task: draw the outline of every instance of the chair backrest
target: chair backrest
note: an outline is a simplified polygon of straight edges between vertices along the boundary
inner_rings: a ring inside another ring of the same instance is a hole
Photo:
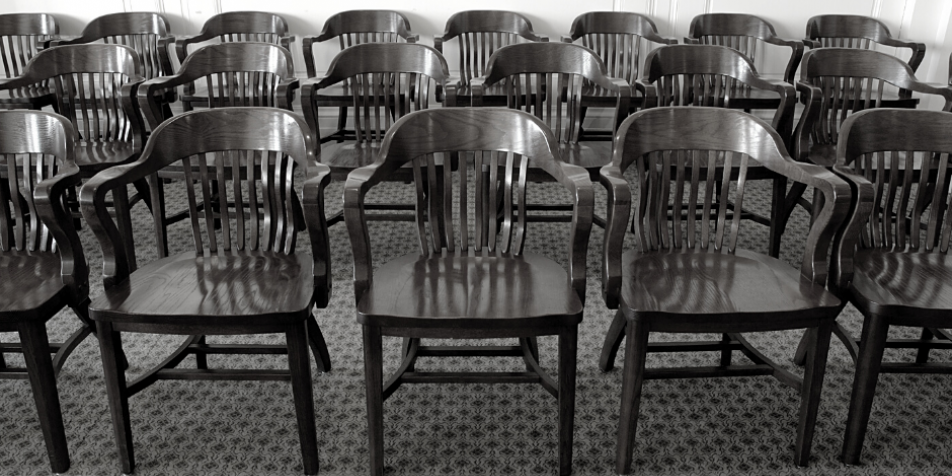
[[[722,46],[706,45],[672,45],[659,48],[651,52],[646,58],[644,81],[655,86],[647,89],[645,106],[681,106],[732,107],[732,100],[750,88],[775,91],[780,99],[780,104],[770,124],[781,134],[787,144],[792,131],[796,95],[794,87],[786,82],[764,80],[757,72],[751,60],[738,50]]]
[[[569,273],[578,291],[584,296],[585,268],[585,252],[590,229],[593,194],[588,174],[584,169],[560,161],[557,141],[545,124],[527,113],[500,108],[441,108],[421,111],[405,116],[388,131],[375,164],[355,170],[348,176],[344,194],[344,213],[354,251],[355,265],[355,286],[358,299],[371,281],[372,265],[370,242],[364,210],[364,197],[371,188],[407,164],[412,164],[417,199],[416,218],[421,256],[469,250],[508,256],[520,256],[523,252],[526,235],[525,202],[528,164],[551,177],[565,188],[575,200],[575,213],[568,247]],[[459,155],[458,167],[441,166],[442,180],[437,175],[437,156],[442,156],[445,165],[449,155]],[[502,204],[501,226],[497,227],[497,203]],[[470,220],[470,203],[475,205],[474,220]],[[488,184],[483,174],[484,167],[488,168]],[[459,175],[458,186],[452,177],[454,173]],[[475,223],[473,231],[469,229],[471,221]]]
[[[340,83],[345,84],[353,99],[355,134],[358,143],[379,143],[395,121],[412,112],[429,108],[431,86],[445,86],[449,75],[446,61],[434,48],[420,44],[400,43],[367,43],[343,49],[334,59],[326,76],[320,80],[306,84],[302,89],[302,108],[313,131],[318,131],[318,114],[316,98],[321,89]]]
[[[466,87],[471,79],[485,74],[489,59],[495,51],[503,47],[524,41],[537,42],[547,42],[548,38],[535,33],[529,20],[521,14],[507,11],[486,10],[484,11],[465,11],[456,13],[448,19],[442,36],[434,38],[434,46],[442,55],[444,42],[456,39],[458,45],[461,82]]]
[[[137,53],[127,46],[99,44],[84,44],[56,47],[41,51],[28,65],[22,76],[0,83],[0,89],[11,89],[49,81],[56,95],[56,110],[71,121],[78,135],[77,142],[96,143],[119,141],[129,141],[138,146],[141,139],[141,119],[134,103],[135,89],[143,79],[140,74],[141,68]]]
[[[952,214],[950,184],[949,156],[952,151],[952,115],[947,112],[884,108],[856,113],[843,122],[841,139],[837,148],[837,160],[868,181],[865,185],[870,189],[863,200],[855,207],[851,227],[859,236],[852,237],[864,248],[883,248],[898,251],[921,251],[948,254],[952,235]]]
[[[147,81],[140,86],[138,93],[138,102],[149,127],[154,130],[165,118],[163,104],[159,101],[164,95],[156,94],[180,85],[191,84],[195,81],[204,83],[209,101],[208,107],[260,106],[290,108],[289,98],[285,83],[293,80],[294,76],[291,53],[283,47],[270,43],[236,42],[205,46],[192,53],[181,66],[177,74]]]
[[[874,49],[876,44],[887,46],[911,49],[911,54],[908,63],[915,73],[924,58],[925,50],[925,44],[903,41],[892,37],[887,26],[880,21],[872,17],[856,15],[828,14],[811,17],[806,24],[806,39],[814,41],[814,47],[834,47],[868,49]]]
[[[952,111],[952,89],[937,87],[918,81],[909,65],[897,57],[876,51],[847,48],[822,48],[807,52],[804,56],[800,82],[809,92],[806,107],[794,134],[794,143],[801,156],[810,150],[810,140],[815,144],[837,144],[842,123],[851,115],[859,111],[882,106],[887,85],[906,90],[941,96],[945,101],[942,111]]]
[[[148,79],[173,74],[168,47],[174,40],[169,31],[169,23],[162,15],[152,12],[124,12],[105,15],[94,19],[85,27],[80,37],[70,40],[54,41],[52,45],[74,45],[91,43],[100,41],[104,43],[130,46],[137,54],[142,66],[142,76]]]
[[[53,38],[58,35],[59,29],[55,19],[52,15],[41,13],[16,13],[0,15],[0,59],[2,59],[4,76],[8,78],[19,76],[24,69],[26,64],[41,50],[44,42]]]
[[[578,143],[582,118],[582,95],[594,86],[616,94],[618,98],[613,125],[617,125],[627,116],[630,88],[626,81],[608,77],[604,63],[595,52],[581,45],[555,42],[551,43],[525,43],[506,46],[493,53],[488,62],[485,76],[473,81],[473,107],[482,106],[482,98],[486,87],[502,82],[509,108],[520,109],[533,114],[551,128],[560,142]]]
[[[208,19],[203,26],[202,31],[197,35],[185,38],[177,38],[175,44],[176,54],[180,63],[184,63],[188,55],[188,46],[218,38],[221,43],[240,42],[259,42],[277,44],[289,49],[291,39],[288,35],[288,24],[284,18],[276,14],[266,12],[248,11],[232,11],[218,14]]]
[[[567,42],[573,42],[582,39],[582,45],[591,49],[605,62],[609,76],[625,79],[631,85],[640,77],[641,56],[649,47],[649,42],[660,44],[676,44],[677,40],[660,36],[654,23],[649,17],[637,13],[611,11],[613,12],[587,12],[575,18],[568,36],[563,39]]]
[[[313,50],[313,44],[327,41],[338,38],[341,51],[355,45],[367,43],[391,43],[404,42],[413,43],[418,40],[418,36],[411,33],[411,29],[409,21],[402,13],[390,10],[352,10],[338,13],[329,18],[324,24],[322,32],[317,37],[306,37],[302,40],[304,55],[309,77],[317,77],[316,68]]]
[[[90,180],[80,193],[83,212],[102,247],[107,265],[104,275],[111,283],[123,281],[135,267],[131,244],[126,244],[118,230],[129,223],[129,213],[125,187],[137,179],[147,178],[155,185],[157,172],[171,165],[180,166],[185,175],[184,186],[195,252],[199,254],[219,255],[245,250],[263,253],[294,253],[299,228],[295,219],[295,167],[305,175],[303,199],[305,221],[315,265],[315,277],[327,275],[328,252],[323,207],[323,187],[329,180],[329,169],[316,161],[317,146],[304,120],[298,115],[281,109],[234,107],[188,112],[166,121],[153,131],[139,160],[130,164],[114,167]],[[233,210],[219,214],[212,213],[214,201],[227,196],[234,205]],[[114,222],[104,200],[110,191],[116,204],[116,218]],[[161,208],[160,198],[153,194],[153,207]],[[156,220],[155,235],[161,236],[162,225]]]
[[[757,52],[759,48],[766,51],[765,44],[792,48],[786,65],[783,79],[792,83],[803,54],[804,46],[801,41],[790,41],[779,38],[772,24],[762,18],[753,15],[736,13],[711,13],[695,16],[690,26],[688,40],[704,44],[725,46],[738,50],[752,60],[756,64],[761,61]],[[760,64],[761,70],[766,65]]]

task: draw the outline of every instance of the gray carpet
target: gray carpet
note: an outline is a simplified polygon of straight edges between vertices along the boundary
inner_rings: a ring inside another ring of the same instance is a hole
[[[846,467],[838,461],[854,367],[843,346],[834,341],[830,356],[810,468],[796,468],[791,460],[800,395],[768,377],[650,381],[645,386],[635,452],[635,474],[796,474],[952,474],[952,379],[936,376],[882,376],[861,467]],[[289,384],[270,382],[199,382],[162,381],[130,400],[138,475],[297,475],[303,472]],[[402,387],[385,405],[387,474],[556,474],[556,401],[537,385],[416,385]],[[350,246],[343,224],[331,228],[334,281],[332,304],[317,315],[331,353],[333,372],[314,375],[321,471],[325,475],[368,474],[365,404],[360,330],[354,318]],[[612,475],[620,396],[622,349],[616,370],[603,374],[595,365],[612,313],[602,303],[599,278],[603,232],[595,227],[589,252],[586,314],[580,330],[574,475]],[[72,461],[71,475],[118,474],[118,459],[108,411],[97,342],[88,338],[68,361],[58,381]],[[0,380],[0,475],[48,474],[49,466],[28,382]],[[128,335],[123,337],[133,376],[164,358],[180,340],[150,335]],[[414,251],[415,239],[409,223],[374,224],[376,262]],[[548,253],[564,263],[566,226],[530,224],[528,249]],[[790,361],[800,333],[782,332],[750,337],[767,354],[802,375]],[[517,360],[479,358],[436,363],[422,358],[418,368],[502,370],[522,368]],[[800,209],[789,226],[782,259],[797,264],[808,219]],[[211,356],[210,366],[287,367],[281,357],[248,357],[228,360]],[[101,256],[88,229],[81,231],[92,271],[92,295],[101,293]],[[134,207],[140,263],[154,255],[149,241],[146,208]],[[648,366],[715,363],[713,354],[690,354],[682,356],[651,356]],[[766,228],[746,221],[742,228],[742,246],[766,251]],[[78,326],[73,314],[64,311],[50,323],[51,339],[60,340]],[[763,184],[756,184],[744,204],[765,210],[769,195]],[[543,365],[554,372],[556,351],[554,337],[541,340]],[[183,223],[170,236],[174,250],[190,246],[190,233]],[[397,366],[397,338],[384,340],[389,372]],[[858,333],[862,318],[849,306],[839,320]],[[327,193],[330,212],[340,208],[341,184],[333,184]],[[392,192],[406,196],[408,186],[394,185]],[[604,214],[604,193],[599,191],[598,213]],[[889,358],[908,358],[910,354],[895,352]]]

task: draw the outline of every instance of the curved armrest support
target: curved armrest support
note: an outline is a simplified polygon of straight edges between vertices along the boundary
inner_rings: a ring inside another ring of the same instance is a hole
[[[645,79],[640,79],[635,82],[634,87],[644,95],[644,100],[642,106],[643,109],[657,107],[659,103],[658,101],[657,90],[653,84],[645,82]]]
[[[684,44],[698,45],[701,44],[699,39],[687,37],[683,37]]]
[[[810,145],[812,132],[814,125],[819,118],[822,102],[822,93],[820,89],[804,82],[800,81],[796,83],[796,89],[805,100],[806,106],[801,115],[793,134],[791,155],[798,161],[803,162],[809,162],[809,157]]]
[[[312,78],[316,76],[316,72],[313,55],[313,44],[317,37],[304,37],[302,40],[303,57],[304,56],[307,74],[308,78]]]
[[[443,55],[443,48],[444,38],[441,36],[434,36],[434,48]]]
[[[618,78],[610,78],[613,88],[618,92],[617,105],[614,113],[613,132],[617,132],[618,128],[628,115],[632,93],[632,88],[626,80]]]
[[[470,80],[471,100],[471,107],[483,107],[483,97],[485,90],[487,77],[483,76],[478,77]]]
[[[319,84],[323,78],[309,78],[300,84],[302,113],[314,137],[317,144],[320,144],[321,139],[319,121],[319,111],[316,100],[317,92]]]
[[[584,305],[586,292],[586,261],[588,244],[593,220],[594,206],[594,192],[588,171],[582,167],[562,162],[560,164],[566,179],[562,183],[569,188],[574,198],[573,217],[570,231],[571,245],[569,252],[569,275],[573,286],[580,300]]]
[[[831,273],[832,281],[829,286],[839,294],[849,289],[852,280],[854,269],[854,263],[853,258],[861,237],[861,231],[872,213],[875,191],[875,187],[866,178],[856,174],[846,166],[836,165],[832,171],[850,184],[852,196],[848,218],[847,222],[842,226],[834,238],[833,248],[831,260]]]
[[[140,77],[130,78],[130,82],[123,85],[120,90],[121,96],[121,107],[128,118],[131,126],[131,131],[130,135],[134,151],[141,152],[145,141],[145,129],[139,107],[136,100],[138,89],[146,80]]]
[[[166,76],[174,74],[174,70],[172,66],[169,50],[170,46],[175,44],[175,36],[169,36],[158,39],[158,45],[160,65],[162,70],[162,76]]]
[[[783,80],[791,84],[795,81],[795,76],[796,72],[799,67],[805,48],[803,41],[787,40],[774,37],[767,40],[766,42],[775,45],[789,47],[792,49],[791,55],[786,66]]]
[[[63,205],[63,195],[66,189],[80,184],[79,168],[70,161],[67,166],[61,168],[56,175],[37,184],[34,189],[34,205],[38,216],[54,237],[61,260],[61,273],[64,284],[70,288],[77,302],[82,301],[88,294],[88,266],[85,259],[81,242],[73,223],[72,217]]]
[[[330,182],[330,168],[323,164],[314,162],[307,165],[307,178],[303,187],[303,205],[305,221],[313,259],[313,274],[315,291],[316,307],[321,308],[326,307],[329,301],[332,279],[331,260],[328,230],[324,212],[324,192],[326,187]],[[313,143],[319,144],[318,140]]]
[[[364,202],[365,195],[373,184],[370,180],[376,170],[382,164],[376,163],[355,170],[349,174],[344,186],[344,217],[353,250],[354,264],[354,287],[355,303],[359,303],[365,291],[369,289],[372,282],[372,260],[369,234],[366,225]]]
[[[801,40],[801,41],[805,47],[806,48],[814,49],[822,47],[821,43],[820,41],[807,38],[805,38]]]
[[[447,79],[445,86],[445,95],[443,99],[444,107],[458,107],[458,91],[462,84],[460,78],[451,77]],[[441,88],[437,88],[438,92]]]
[[[279,84],[276,91],[278,108],[279,107],[293,112],[294,91],[298,89],[300,85],[300,80],[296,78],[284,78]]]
[[[622,271],[621,267],[624,239],[630,213],[631,201],[631,191],[628,183],[618,167],[613,165],[607,165],[600,170],[600,181],[607,191],[607,222],[605,228],[602,267],[603,298],[607,307],[611,309],[618,309],[622,279]]]

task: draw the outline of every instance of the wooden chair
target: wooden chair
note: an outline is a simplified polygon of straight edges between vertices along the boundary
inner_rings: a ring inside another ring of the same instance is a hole
[[[180,64],[184,64],[188,55],[189,46],[211,41],[218,39],[220,43],[243,42],[261,42],[279,45],[290,51],[291,45],[295,39],[294,35],[289,35],[287,21],[282,17],[273,13],[250,11],[237,11],[217,14],[206,21],[200,33],[193,36],[175,38],[175,52]],[[187,112],[193,109],[193,104],[207,107],[208,101],[208,95],[196,96],[196,86],[194,82],[184,85],[184,91],[180,98],[183,110]],[[289,77],[293,77],[293,65],[292,63]]]
[[[318,76],[313,47],[313,44],[338,39],[341,51],[352,46],[368,43],[417,43],[419,36],[411,33],[409,20],[400,12],[389,10],[353,10],[338,13],[329,18],[324,24],[322,32],[317,36],[303,38],[302,42],[308,78],[314,78]],[[319,104],[324,107],[338,107],[339,111],[337,130],[333,133],[323,137],[321,143],[333,140],[339,142],[356,139],[356,131],[346,129],[347,115],[347,108],[352,105],[353,92],[347,89],[347,83],[341,83],[337,87],[324,89],[319,98]]]
[[[844,121],[837,149],[838,164],[834,170],[850,182],[855,194],[847,228],[834,247],[832,270],[836,292],[854,305],[865,316],[847,422],[842,457],[846,464],[859,464],[878,379],[880,373],[951,373],[950,362],[934,362],[929,359],[931,349],[952,349],[952,334],[941,329],[952,327],[952,262],[949,252],[951,234],[949,157],[952,147],[948,131],[952,128],[952,114],[939,111],[918,111],[902,109],[879,109],[856,113]],[[885,348],[918,349],[914,363],[882,362]],[[922,328],[921,339],[891,339],[887,338],[890,326]]]
[[[158,13],[148,12],[124,12],[105,15],[94,19],[85,27],[79,38],[48,41],[49,46],[77,45],[100,42],[108,44],[124,45],[132,48],[138,54],[137,59],[140,63],[140,75],[147,79],[174,74],[168,49],[174,42],[174,38],[170,33],[169,22]],[[173,90],[163,98],[166,107],[177,99]]]
[[[455,39],[458,46],[460,84],[455,102],[446,102],[442,96],[442,90],[437,89],[437,98],[449,107],[468,107],[472,100],[471,80],[486,74],[489,60],[495,51],[505,46],[523,42],[549,42],[548,37],[534,32],[530,21],[521,14],[507,11],[483,10],[457,12],[448,18],[443,35],[434,37],[434,47],[443,55],[444,43]],[[506,105],[506,95],[500,90],[484,91],[484,104],[495,106]]]
[[[792,85],[804,51],[803,41],[779,39],[772,24],[762,18],[752,15],[736,13],[710,13],[695,16],[690,26],[689,36],[685,38],[685,43],[696,44],[721,45],[737,50],[749,58],[760,71],[765,71],[766,58],[773,57],[778,48],[790,49],[782,79]],[[775,109],[779,106],[776,96],[770,93],[764,94],[762,90],[745,88],[733,97],[733,106],[749,112],[754,109]]]
[[[887,87],[891,86],[924,94],[936,95],[944,100],[943,111],[952,111],[952,87],[945,87],[924,83],[917,80],[910,66],[897,57],[876,51],[845,48],[822,48],[806,52],[797,88],[807,104],[794,131],[792,154],[797,160],[817,164],[830,168],[836,163],[835,154],[843,121],[859,111],[890,105],[886,99]],[[801,197],[806,187],[801,184],[794,184],[787,194],[780,226],[784,226],[796,206],[800,205],[810,211],[814,205]],[[859,345],[838,326],[835,331],[855,359]]]
[[[177,74],[145,81],[138,89],[138,98],[140,109],[152,131],[170,117],[161,98],[177,87],[200,83],[203,87],[206,107],[212,108],[250,106],[273,107],[291,110],[291,103],[299,82],[294,76],[293,66],[290,52],[282,46],[266,43],[235,42],[206,46],[192,53],[182,65]],[[167,226],[187,218],[188,209],[171,215],[163,207],[153,214],[158,232],[156,243],[158,255],[162,257],[168,256]],[[180,167],[173,165],[162,170],[159,175],[164,179],[185,179],[184,172]],[[164,203],[165,180],[156,180],[152,189],[158,194],[158,201]],[[214,213],[220,213],[222,205],[227,206],[219,199],[228,195],[216,195],[213,204]],[[205,205],[199,204],[200,209]]]
[[[4,78],[11,78],[21,75],[29,61],[42,49],[45,42],[58,36],[59,29],[54,16],[42,13],[12,13],[0,15],[0,58],[3,64]],[[5,90],[5,94],[0,97],[0,109],[40,109],[54,103],[54,95],[46,83],[14,90]]]
[[[99,331],[106,385],[123,473],[133,472],[134,460],[128,399],[160,379],[263,380],[291,380],[306,475],[318,473],[318,457],[308,348],[309,344],[322,371],[330,368],[329,354],[311,308],[327,306],[330,289],[329,245],[323,215],[323,188],[329,181],[329,170],[316,161],[317,146],[301,116],[275,108],[226,108],[189,112],[165,122],[154,131],[140,160],[96,175],[81,190],[82,210],[104,253],[104,293],[91,302],[90,313]],[[195,250],[159,259],[136,270],[134,242],[124,239],[131,224],[125,192],[128,183],[156,175],[164,166],[180,162],[190,185],[186,189]],[[120,332],[155,333],[190,336],[172,356],[129,384],[116,360],[121,348]],[[288,354],[290,371],[275,370],[175,369],[187,355],[196,354],[201,368],[205,354]],[[298,231],[291,209],[294,165],[305,171],[304,206],[310,253],[294,253]],[[197,343],[202,335],[285,333],[288,345],[214,345]],[[212,214],[197,211],[199,202],[210,208],[212,180],[217,180],[219,195],[232,187],[240,194],[234,214],[220,214],[221,227],[216,229]],[[117,204],[114,221],[104,202],[110,193]],[[214,156],[214,167],[205,166],[207,157]],[[247,214],[241,204],[246,198],[250,209]],[[200,172],[191,173],[196,162]]]
[[[912,71],[916,71],[924,58],[926,47],[924,43],[902,40],[892,37],[887,26],[878,20],[867,16],[855,15],[826,14],[811,17],[807,22],[804,43],[807,47],[814,48],[840,47],[845,48],[875,49],[876,45],[906,49],[910,49],[910,56],[907,61]]]
[[[302,107],[305,117],[315,136],[320,137],[319,119],[322,100],[328,96],[324,91],[334,89],[352,91],[349,105],[354,111],[355,141],[327,145],[322,151],[320,162],[330,167],[333,180],[344,180],[349,172],[375,162],[386,133],[397,120],[409,113],[430,108],[430,91],[437,86],[446,87],[447,95],[452,97],[455,93],[457,85],[448,85],[449,76],[447,64],[443,57],[432,47],[409,43],[365,43],[344,49],[334,58],[325,77],[308,79],[302,87]],[[413,204],[368,204],[367,208],[377,210],[415,210]],[[408,166],[387,179],[395,181],[411,182],[414,178]],[[413,220],[412,215],[388,213],[371,215],[376,219],[397,220]],[[340,215],[328,219],[330,225],[344,218]]]
[[[576,17],[571,25],[571,34],[562,36],[562,42],[569,43],[581,40],[583,46],[593,50],[607,66],[607,76],[624,79],[633,89],[629,107],[632,111],[641,108],[643,101],[643,91],[635,90],[637,80],[641,75],[642,56],[655,45],[669,45],[678,43],[677,39],[660,36],[654,23],[649,17],[636,13],[635,12],[589,12]],[[583,123],[588,107],[614,108],[616,95],[600,88],[593,88],[590,92],[582,97],[582,115]],[[583,140],[612,140],[614,128],[599,130],[584,128],[581,134]]]
[[[45,49],[34,57],[20,76],[0,83],[0,90],[15,90],[40,84],[49,84],[55,95],[54,109],[70,120],[77,135],[74,147],[74,158],[82,176],[87,178],[106,168],[135,160],[141,151],[143,139],[143,129],[140,116],[133,99],[142,80],[139,56],[129,47],[118,45],[86,44]]]
[[[752,94],[762,98],[770,98],[778,104],[770,124],[788,147],[790,141],[796,97],[795,88],[785,81],[762,78],[757,72],[752,61],[738,50],[722,46],[706,45],[674,45],[660,48],[651,52],[646,58],[645,75],[639,82],[639,88],[646,92],[645,107],[674,106],[735,107],[735,101],[746,101]],[[744,210],[740,210],[732,203],[728,205],[729,214],[740,213],[742,217],[770,227],[769,254],[773,257],[779,257],[783,229],[777,226],[783,211],[787,180],[782,176],[774,173],[755,161],[748,167],[747,180],[770,180],[774,181],[772,204],[769,218]]]
[[[29,379],[32,389],[52,471],[60,474],[69,470],[70,462],[55,377],[69,354],[90,332],[88,313],[88,272],[81,243],[62,202],[64,190],[79,183],[79,171],[73,160],[73,128],[67,119],[54,114],[35,111],[0,111],[0,165],[7,174],[0,184],[0,332],[18,331],[20,342],[0,344],[0,379]],[[70,306],[85,324],[63,345],[50,345],[45,326],[65,306]],[[3,353],[23,353],[26,369],[11,367],[3,360]]]
[[[601,179],[608,189],[609,222],[605,232],[603,291],[606,305],[617,312],[606,337],[599,364],[603,370],[610,370],[622,339],[627,339],[615,472],[629,473],[644,379],[769,375],[802,393],[794,462],[804,467],[808,462],[833,324],[844,304],[824,288],[830,242],[849,209],[850,186],[822,167],[795,163],[787,154],[780,137],[765,121],[733,109],[668,107],[649,109],[632,115],[621,125],[611,165],[602,168]],[[773,172],[818,188],[828,199],[810,230],[799,271],[778,259],[737,248],[741,215],[727,219],[728,194],[741,205],[748,166],[754,159]],[[808,328],[813,337],[805,377],[801,379],[779,366],[753,347],[741,333]],[[720,351],[719,366],[645,369],[647,352]],[[723,340],[649,343],[650,332],[683,333],[723,333]],[[632,207],[632,191],[623,174],[631,165],[636,168],[638,193],[632,228],[636,249],[622,253]],[[754,365],[732,365],[732,351],[741,351]],[[714,166],[723,160],[724,168]]]
[[[585,289],[585,257],[590,229],[593,192],[586,170],[558,160],[558,141],[543,122],[523,112],[503,109],[445,108],[414,112],[399,121],[386,133],[377,162],[350,173],[344,190],[345,216],[354,255],[354,281],[358,321],[363,327],[370,444],[371,474],[384,474],[383,403],[402,383],[539,383],[559,401],[559,474],[571,474],[572,456],[577,329],[582,318]],[[408,164],[412,164],[418,199],[417,219],[420,251],[374,267],[363,199],[371,188]],[[528,160],[568,190],[575,199],[575,213],[568,242],[568,273],[549,258],[523,251],[527,231],[524,204]],[[508,373],[472,372],[415,372],[414,363],[421,356],[478,356],[522,356],[528,372]],[[519,346],[475,347],[421,346],[422,338],[519,338]],[[559,335],[558,379],[554,381],[539,365],[535,336]],[[405,337],[401,367],[383,384],[382,335]],[[438,182],[434,155],[460,152],[458,190],[454,190],[451,167],[442,167],[444,180]],[[482,167],[488,167],[492,182],[503,176],[504,188],[483,187]],[[497,229],[495,205],[497,198],[504,202],[502,225]],[[469,230],[469,203],[475,203],[475,230]],[[459,197],[459,225],[454,225],[453,198]],[[429,217],[429,235],[426,231],[424,209]],[[471,194],[469,174],[476,179]]]
[[[582,104],[585,94],[598,88],[615,96],[612,124],[616,127],[628,115],[631,88],[624,79],[608,77],[605,65],[594,51],[579,45],[555,42],[551,43],[525,43],[506,46],[493,53],[486,66],[486,75],[471,80],[473,107],[487,106],[486,91],[494,90],[505,97],[509,108],[523,110],[542,120],[554,133],[559,144],[562,161],[585,168],[593,178],[597,178],[599,169],[610,162],[611,144],[606,142],[581,142]],[[571,205],[555,204],[530,204],[527,209],[547,211],[573,209]],[[571,216],[530,215],[531,220],[557,221],[569,221]],[[604,220],[596,216],[596,223],[603,227]],[[530,171],[530,179],[535,181],[534,166]],[[543,173],[542,180],[548,179]]]

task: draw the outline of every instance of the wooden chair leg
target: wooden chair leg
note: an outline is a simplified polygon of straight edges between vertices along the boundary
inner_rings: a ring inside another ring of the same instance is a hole
[[[618,310],[615,315],[606,336],[603,346],[599,362],[599,368],[603,371],[609,371],[613,369],[616,356],[622,341],[625,337],[626,319],[622,311]]]
[[[784,213],[787,179],[783,177],[774,178],[773,191],[769,236],[769,255],[775,258],[779,258],[782,235],[787,221],[780,218]]]
[[[834,321],[829,321],[822,324],[818,328],[808,331],[811,335],[809,339],[812,344],[809,351],[810,355],[805,372],[801,393],[801,401],[798,430],[795,448],[795,464],[804,467],[808,465],[809,457],[813,440],[830,344]]]
[[[370,471],[373,476],[384,476],[384,452],[383,395],[383,365],[382,336],[379,328],[372,326],[363,326],[365,379],[367,400],[368,430],[370,461]]]
[[[847,464],[859,464],[860,457],[880,371],[886,341],[888,333],[888,324],[886,320],[878,316],[869,316],[865,319],[861,340],[859,358],[856,363],[856,369],[847,420],[842,457],[843,462]]]
[[[921,347],[917,352],[916,363],[921,364],[927,363],[929,359],[930,349],[929,347]],[[923,328],[921,332],[921,340],[933,340],[936,336],[927,328]]]
[[[122,352],[120,334],[113,330],[112,324],[108,322],[97,322],[97,332],[99,339],[104,371],[104,377],[116,441],[117,442],[121,465],[121,469],[124,474],[132,474],[135,465],[128,400],[129,396],[127,390],[124,371],[119,363],[119,357]]]
[[[616,445],[616,474],[627,474],[631,472],[632,458],[643,384],[648,342],[648,331],[647,324],[643,319],[639,318],[627,322],[626,337],[627,338],[622,397],[618,435]]]
[[[559,411],[559,459],[560,475],[567,476],[571,474],[572,468],[574,431],[576,371],[577,365],[577,326],[570,326],[561,331],[559,337],[559,354],[558,375],[559,395],[558,399]]]
[[[732,361],[732,352],[729,346],[730,342],[733,340],[730,334],[724,333],[722,336],[721,341],[724,345],[721,351],[720,362],[720,366],[725,368],[730,366]]]
[[[44,322],[21,324],[18,330],[25,362],[51,466],[53,473],[64,473],[70,468],[70,461],[62,416],[47,334]]]
[[[195,353],[196,363],[196,368],[208,370],[207,355],[203,353]],[[206,336],[201,335],[195,344],[199,346],[203,346],[207,343]]]
[[[313,391],[308,350],[308,326],[305,321],[286,332],[289,367],[294,398],[299,436],[305,471],[306,475],[316,475],[319,471],[318,448],[317,442]]]
[[[309,345],[317,363],[320,371],[325,373],[331,371],[331,362],[327,345],[321,330],[313,314],[307,318],[307,333]]]

